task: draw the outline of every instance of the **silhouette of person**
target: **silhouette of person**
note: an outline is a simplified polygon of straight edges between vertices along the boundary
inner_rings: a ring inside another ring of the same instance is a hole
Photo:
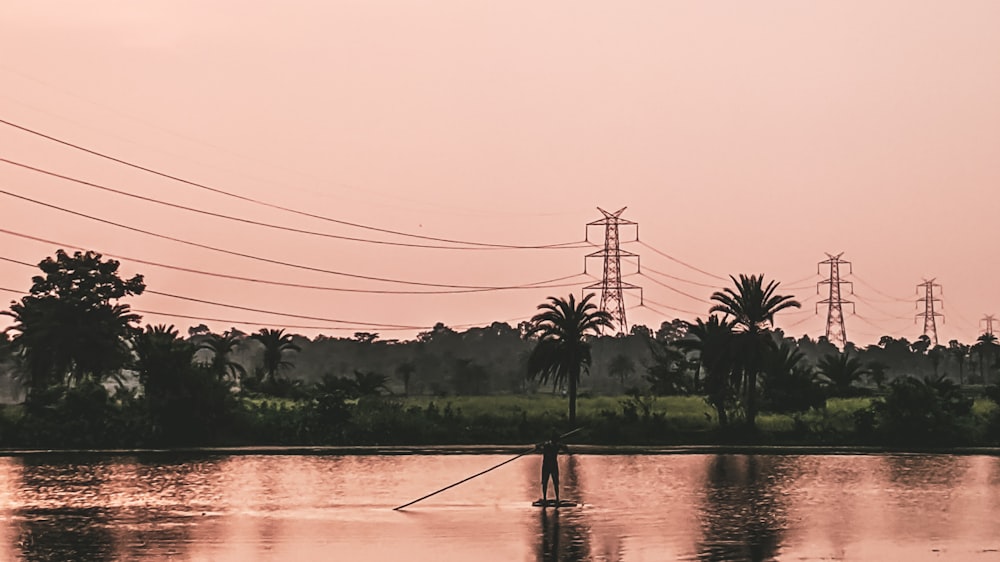
[[[540,450],[543,457],[541,472],[541,483],[543,507],[547,502],[548,481],[551,477],[555,494],[556,506],[557,508],[560,500],[559,483],[559,476],[558,453],[561,451],[568,454],[568,449],[564,444],[560,443],[558,434],[553,433],[552,438],[536,446],[536,450]]]

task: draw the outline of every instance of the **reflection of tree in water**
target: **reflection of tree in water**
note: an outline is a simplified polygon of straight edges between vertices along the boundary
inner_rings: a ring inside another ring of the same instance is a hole
[[[539,542],[537,548],[537,561],[542,562],[571,562],[591,560],[591,549],[589,540],[590,530],[583,516],[583,511],[578,508],[540,508],[540,523]],[[560,475],[561,498],[583,503],[584,499],[580,495],[579,477],[577,459],[571,455],[566,457]]]
[[[947,455],[883,455],[879,458],[884,464],[889,481],[907,490],[922,490],[930,488],[952,488],[960,485],[969,469],[970,464],[967,458]]]
[[[116,559],[108,514],[102,507],[94,505],[87,506],[79,502],[62,502],[65,495],[83,493],[96,489],[102,480],[100,472],[92,465],[84,466],[49,458],[45,459],[28,457],[23,460],[20,483],[7,483],[21,490],[18,505],[13,514],[16,542],[15,549],[20,551],[20,556],[27,561],[72,560],[90,560],[99,561]]]
[[[792,477],[788,472],[786,462],[779,457],[748,455],[717,455],[711,459],[705,484],[705,500],[700,514],[703,538],[698,548],[700,560],[712,562],[742,560],[761,561],[774,559],[779,551],[782,535],[787,526],[784,501],[780,493],[788,484],[787,480]]]
[[[131,559],[147,555],[185,556],[180,550],[188,541],[188,524],[160,525],[167,516],[162,511],[165,506],[116,505],[115,497],[141,495],[144,487],[154,487],[163,483],[161,478],[142,477],[143,467],[120,458],[110,461],[88,460],[81,462],[79,458],[37,458],[27,457],[20,472],[20,482],[7,483],[19,489],[17,506],[13,511],[15,544],[12,549],[27,561],[81,560],[96,561]],[[159,473],[170,472],[170,464],[165,463],[163,469],[146,467]],[[121,474],[136,468],[140,474]],[[129,486],[130,490],[116,490],[116,486]]]

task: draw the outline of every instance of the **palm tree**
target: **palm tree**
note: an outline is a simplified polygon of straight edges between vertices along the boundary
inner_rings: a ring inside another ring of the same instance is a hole
[[[199,344],[197,349],[207,349],[213,353],[210,369],[221,381],[228,373],[234,382],[239,382],[246,374],[246,369],[239,363],[230,360],[231,356],[241,344],[242,336],[227,330],[222,335],[211,333]]]
[[[726,426],[729,422],[729,413],[736,404],[738,381],[734,381],[734,359],[732,351],[734,321],[710,315],[707,322],[699,318],[696,323],[687,325],[689,338],[678,340],[677,344],[682,350],[698,353],[699,370],[704,371],[705,376],[703,386],[707,402],[716,409],[720,426]]]
[[[143,387],[145,397],[148,402],[165,400],[174,394],[179,381],[194,362],[195,347],[190,343],[180,338],[178,332],[173,325],[148,325],[132,339],[135,358],[133,366]]]
[[[608,374],[613,377],[618,378],[622,386],[624,386],[626,379],[631,375],[635,373],[635,365],[632,358],[620,352],[612,358],[608,366]]]
[[[817,366],[821,374],[825,376],[832,384],[835,396],[846,397],[851,394],[851,389],[854,383],[860,381],[862,377],[871,373],[870,369],[857,357],[845,352],[846,353],[825,355],[819,361]]]
[[[968,355],[969,355],[970,346],[961,343],[957,340],[950,340],[948,344],[948,351],[958,363],[959,373],[959,384],[964,385],[964,370]]]
[[[295,366],[289,361],[285,360],[285,352],[298,352],[302,349],[293,342],[291,334],[285,334],[283,329],[272,329],[263,328],[249,337],[259,342],[264,346],[263,365],[264,381],[273,381],[280,371]]]
[[[825,404],[825,395],[817,382],[813,368],[806,359],[805,353],[790,340],[783,339],[769,346],[764,354],[761,372],[766,375],[761,395],[762,401],[772,411],[782,413],[795,413],[807,411],[811,408],[821,409]]]
[[[589,368],[591,361],[591,347],[587,337],[597,335],[602,327],[612,328],[612,316],[589,301],[595,296],[591,292],[577,303],[572,293],[567,299],[548,297],[548,301],[536,307],[541,311],[531,319],[532,326],[529,334],[539,338],[528,359],[528,375],[532,378],[538,377],[543,385],[551,378],[554,388],[567,383],[569,398],[569,422],[576,423],[576,397],[581,371]]]
[[[397,375],[403,383],[404,391],[404,395],[408,396],[412,376],[416,371],[416,364],[412,361],[406,361],[397,365],[396,370],[395,369]]]
[[[775,314],[787,308],[800,308],[801,304],[794,300],[792,296],[774,294],[779,284],[773,280],[764,285],[764,276],[740,274],[739,280],[730,275],[736,289],[730,288],[714,292],[710,299],[719,303],[711,307],[710,313],[719,312],[734,320],[744,390],[748,426],[754,429],[757,412],[756,387],[764,350],[770,343],[769,331],[772,326]]]
[[[388,392],[388,388],[386,385],[388,381],[388,377],[373,371],[361,371],[356,369],[354,372],[354,379],[352,382],[357,393],[358,397],[379,396],[383,390]]]
[[[987,359],[992,359],[991,369],[996,366],[996,359],[998,344],[998,339],[993,333],[987,332],[977,337],[977,343],[972,346],[979,356],[980,374],[983,384],[987,384],[985,373],[985,368],[987,363]]]

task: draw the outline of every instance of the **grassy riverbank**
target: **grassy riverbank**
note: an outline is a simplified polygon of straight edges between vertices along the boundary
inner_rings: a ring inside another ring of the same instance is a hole
[[[566,398],[544,394],[527,395],[435,397],[368,397],[353,401],[325,403],[320,400],[245,398],[236,400],[211,426],[169,442],[149,437],[157,430],[127,404],[108,404],[100,410],[74,411],[72,416],[60,414],[58,409],[46,415],[28,415],[19,404],[0,409],[0,446],[11,449],[39,449],[231,447],[390,446],[415,447],[431,446],[512,445],[535,442],[557,431],[569,430]],[[576,425],[584,429],[574,436],[574,443],[598,446],[752,446],[901,447],[905,448],[997,446],[998,407],[991,399],[976,398],[968,414],[949,421],[945,432],[937,432],[937,426],[910,434],[912,423],[905,420],[894,425],[903,429],[899,435],[882,431],[874,406],[878,398],[829,398],[825,407],[798,414],[760,413],[755,432],[739,427],[720,428],[713,411],[701,397],[584,396],[579,399]]]

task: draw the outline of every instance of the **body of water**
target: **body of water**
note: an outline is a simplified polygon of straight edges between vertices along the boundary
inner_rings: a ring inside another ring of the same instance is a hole
[[[299,560],[429,561],[740,560],[1000,560],[1000,458],[981,456],[917,455],[575,455],[561,458],[562,497],[580,502],[580,507],[544,510],[530,506],[539,496],[540,457],[529,456],[398,512],[393,508],[505,460],[505,455],[230,455],[156,456],[34,455],[0,458],[0,560],[192,560],[245,562]]]

